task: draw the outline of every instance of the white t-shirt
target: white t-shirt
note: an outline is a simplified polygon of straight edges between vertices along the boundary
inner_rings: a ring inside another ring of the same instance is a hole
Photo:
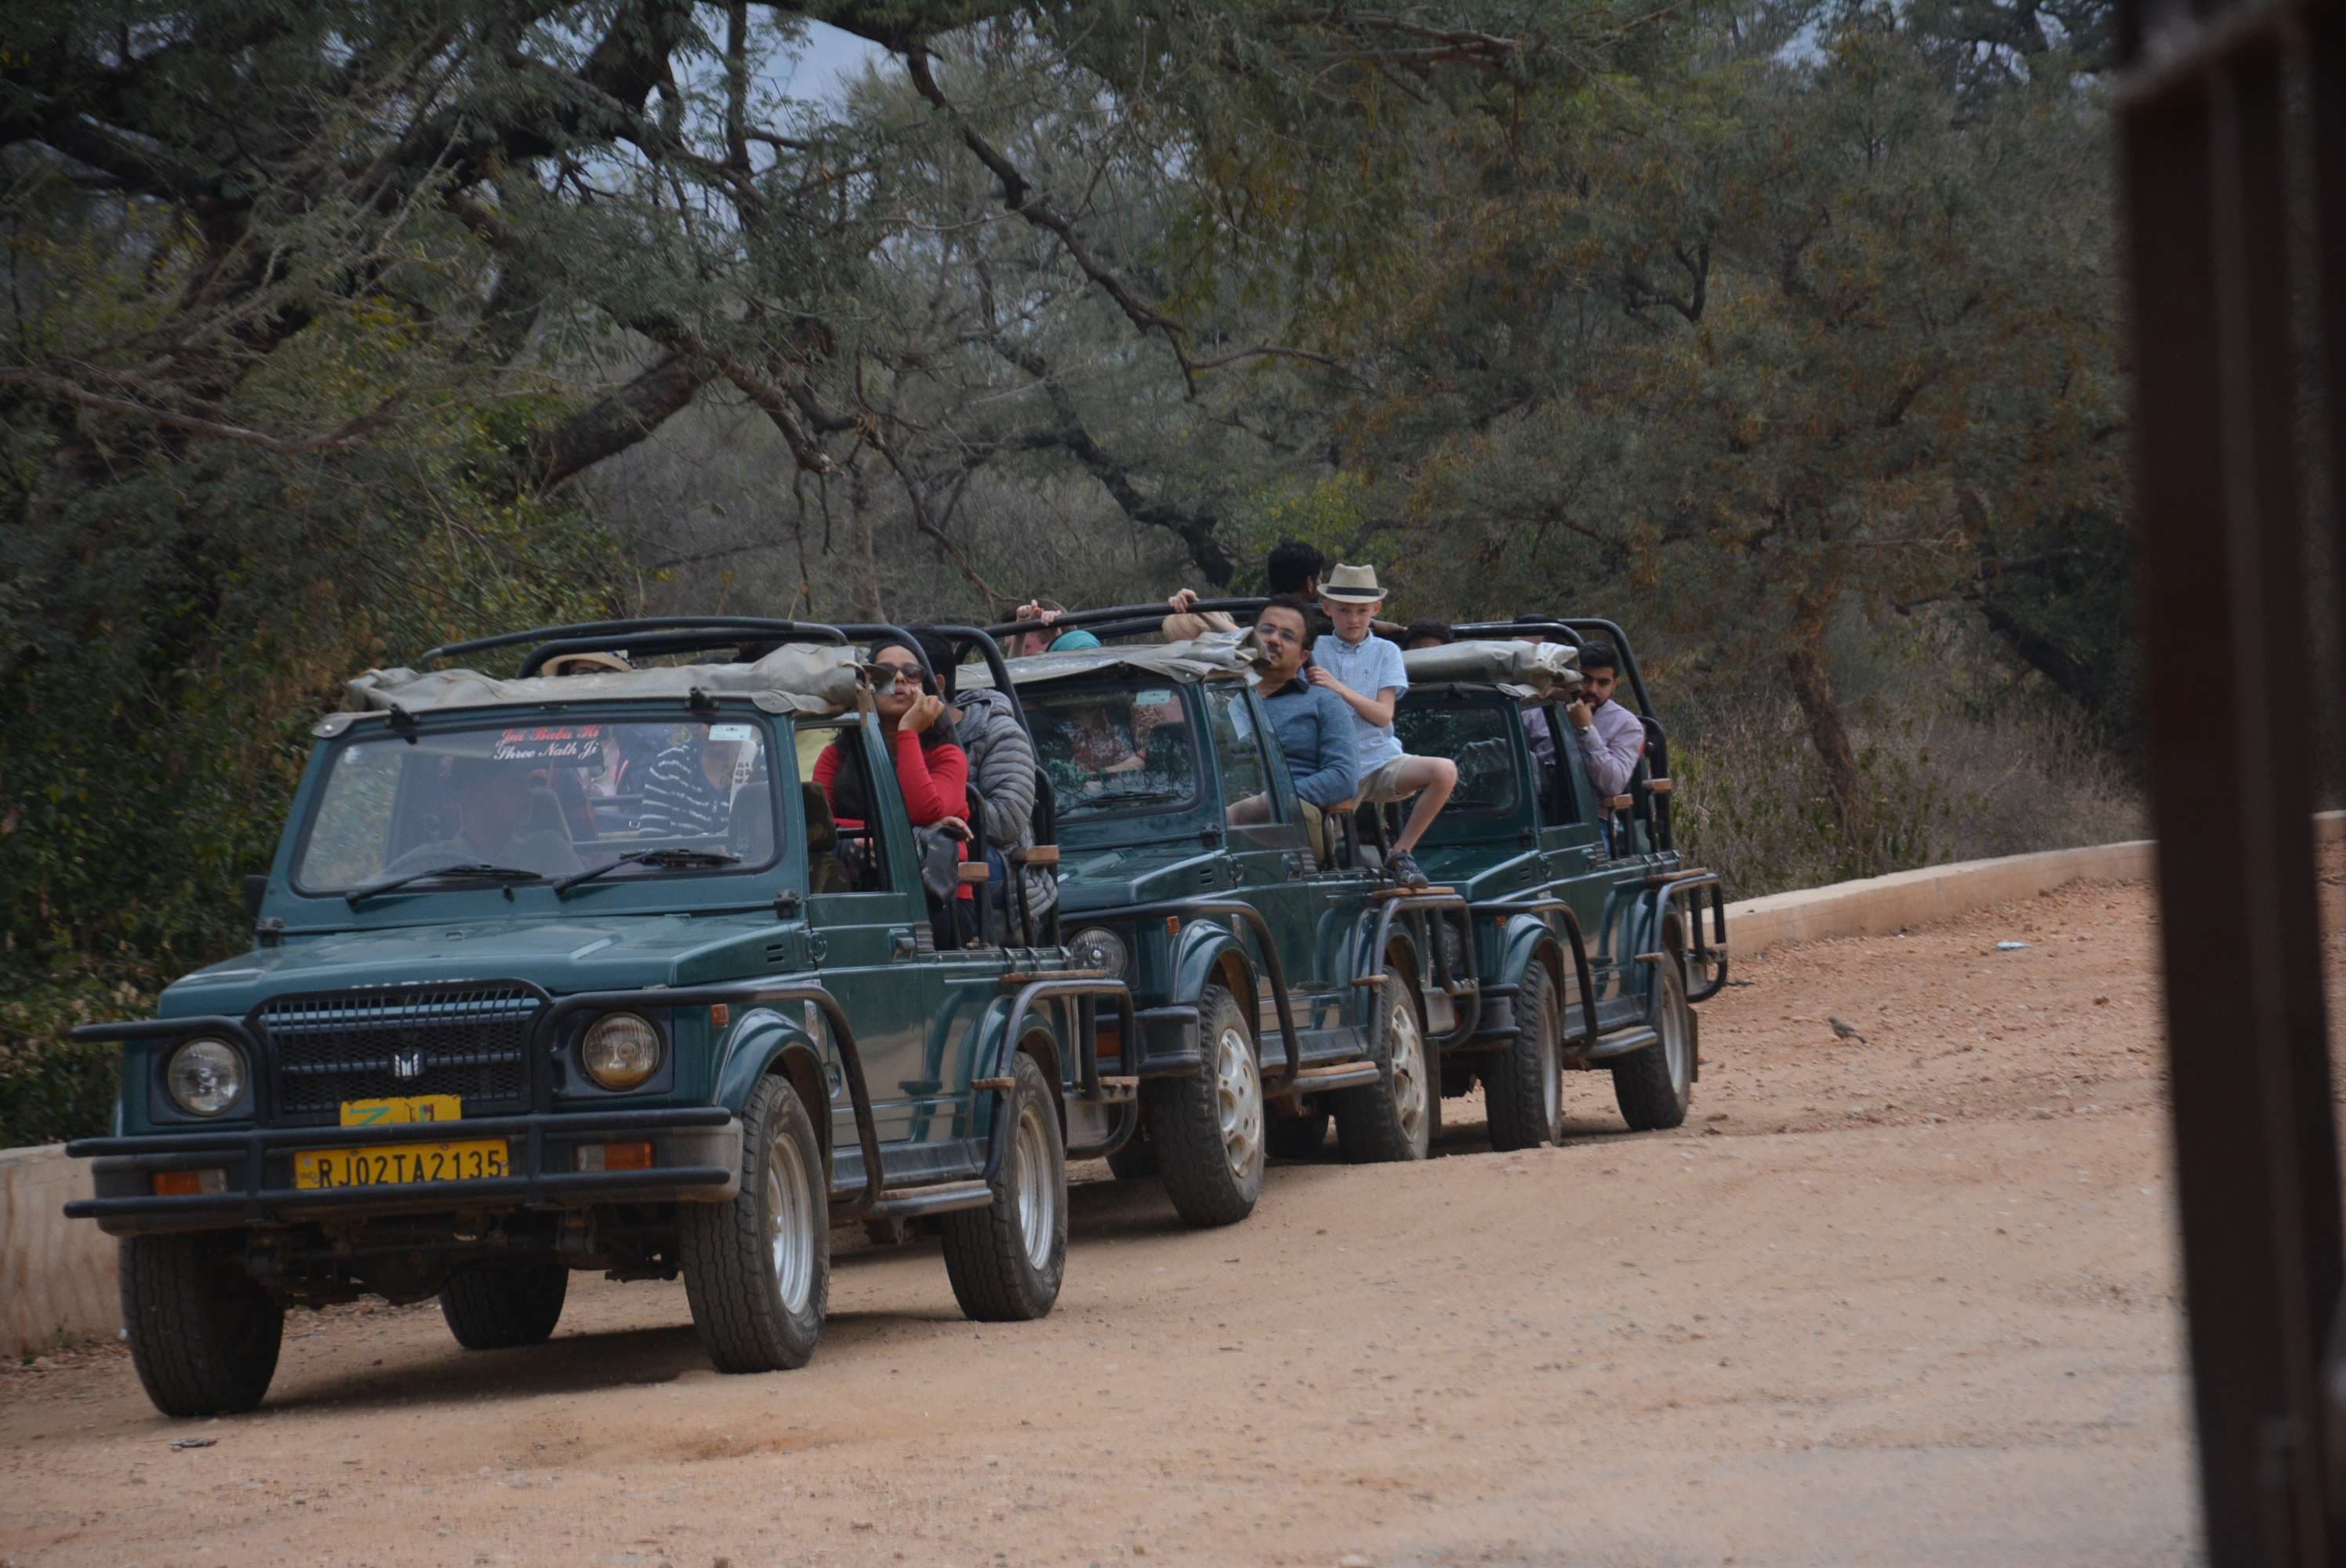
[[[1346,644],[1333,631],[1316,638],[1311,650],[1311,661],[1328,670],[1335,679],[1358,695],[1374,700],[1385,687],[1393,688],[1397,699],[1409,685],[1399,645],[1371,633],[1357,644]],[[1355,711],[1353,715],[1359,770],[1363,777],[1404,754],[1391,725],[1372,725]]]

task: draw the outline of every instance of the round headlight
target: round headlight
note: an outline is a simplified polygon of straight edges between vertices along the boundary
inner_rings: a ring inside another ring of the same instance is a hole
[[[166,1071],[166,1085],[172,1100],[188,1114],[207,1117],[219,1115],[238,1101],[245,1084],[245,1066],[240,1054],[230,1044],[214,1038],[198,1038],[180,1044],[169,1058]]]
[[[1129,962],[1129,951],[1124,940],[1113,932],[1104,928],[1087,928],[1077,932],[1068,944],[1071,954],[1080,968],[1098,971],[1112,978],[1122,978]]]
[[[658,1072],[664,1053],[660,1033],[648,1020],[630,1013],[614,1013],[598,1019],[586,1029],[580,1048],[582,1065],[592,1079],[606,1090],[623,1091],[637,1088]]]

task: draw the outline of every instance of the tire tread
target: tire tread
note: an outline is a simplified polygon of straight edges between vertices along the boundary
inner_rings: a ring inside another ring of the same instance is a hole
[[[1010,1117],[1012,1137],[1025,1106],[1040,1099],[1046,1109],[1045,1123],[1054,1145],[1053,1170],[1060,1193],[1056,1211],[1058,1234],[1050,1268],[1037,1271],[1026,1256],[1017,1212],[1017,1195],[1012,1184],[1015,1165],[1015,1150],[1005,1157],[995,1183],[993,1201],[984,1208],[952,1212],[939,1217],[942,1249],[954,1293],[965,1317],[974,1321],[1028,1321],[1046,1316],[1056,1303],[1064,1275],[1067,1213],[1065,1151],[1053,1098],[1044,1072],[1032,1055],[1021,1050],[1013,1060],[1014,1095],[1001,1114]]]
[[[1199,1002],[1200,1066],[1178,1078],[1150,1079],[1142,1085],[1148,1141],[1156,1148],[1159,1177],[1184,1223],[1200,1228],[1232,1225],[1246,1219],[1255,1208],[1264,1183],[1259,1168],[1251,1184],[1241,1183],[1230,1173],[1219,1127],[1215,1044],[1228,1026],[1246,1027],[1245,1015],[1227,988],[1206,986]]]
[[[266,1394],[281,1349],[283,1307],[261,1287],[230,1269],[235,1261],[220,1239],[209,1234],[123,1237],[118,1249],[119,1296],[136,1370],[153,1404],[167,1416],[197,1417],[241,1412],[257,1407]]]
[[[1559,1014],[1555,1011],[1555,978],[1544,962],[1535,956],[1514,1003],[1520,1028],[1516,1040],[1494,1059],[1486,1058],[1483,1073],[1490,1141],[1494,1151],[1508,1152],[1541,1146],[1551,1142],[1553,1132],[1546,1120],[1545,1073],[1561,1070],[1561,1053],[1544,1059],[1532,1033],[1535,1028],[1559,1028]]]
[[[792,1116],[801,1124],[801,1147],[817,1150],[811,1121],[795,1089],[783,1077],[770,1074],[754,1086],[744,1112],[741,1190],[729,1202],[678,1205],[679,1252],[691,1316],[712,1363],[719,1372],[747,1373],[795,1369],[811,1358],[827,1308],[830,1233],[827,1212],[816,1227],[814,1278],[808,1304],[811,1328],[788,1321],[771,1273],[761,1207],[769,1126],[775,1115]],[[817,1158],[811,1182],[817,1204],[827,1203],[828,1188]]]

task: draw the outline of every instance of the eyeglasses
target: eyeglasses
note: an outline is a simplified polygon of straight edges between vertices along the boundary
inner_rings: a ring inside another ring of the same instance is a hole
[[[879,659],[876,664],[893,672],[894,678],[899,684],[909,683],[915,686],[925,686],[926,678],[918,666],[911,664],[900,664]]]

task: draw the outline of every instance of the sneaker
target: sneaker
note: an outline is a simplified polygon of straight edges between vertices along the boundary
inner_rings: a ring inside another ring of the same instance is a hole
[[[1387,858],[1386,870],[1397,883],[1412,889],[1423,889],[1430,886],[1430,881],[1409,851],[1394,851]]]

